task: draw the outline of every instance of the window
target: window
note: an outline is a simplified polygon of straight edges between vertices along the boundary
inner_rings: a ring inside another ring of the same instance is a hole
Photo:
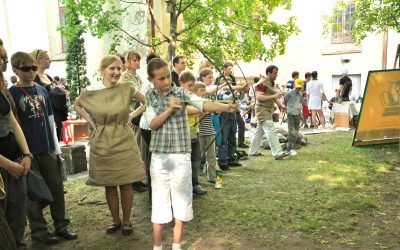
[[[357,98],[361,95],[362,96],[364,91],[365,85],[361,85],[361,74],[349,74],[348,76],[352,81],[352,89],[350,95],[351,98]],[[342,75],[332,75],[332,82],[331,89],[326,90],[326,94],[329,100],[329,96],[331,97],[335,96],[335,94],[334,90],[338,88],[339,86],[339,82]]]
[[[352,35],[353,28],[354,24],[353,15],[355,11],[355,7],[354,3],[348,3],[345,9],[344,9],[335,17],[335,21],[336,23],[332,29],[332,43],[352,43],[353,40]]]
[[[59,7],[59,11],[60,25],[65,25],[66,23],[66,17],[64,8],[65,7],[60,4]],[[61,40],[61,52],[64,53],[66,52],[66,39],[60,32]]]

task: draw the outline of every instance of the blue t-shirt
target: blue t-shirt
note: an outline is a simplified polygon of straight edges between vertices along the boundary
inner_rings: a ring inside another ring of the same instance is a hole
[[[27,87],[22,87],[24,89],[30,97],[30,99],[18,86],[12,86],[9,90],[16,104],[18,117],[31,153],[34,154],[45,153],[54,150],[55,148],[52,134],[49,121],[48,116],[53,115],[52,106],[51,108],[50,99],[47,90],[43,87],[35,83],[35,86]]]
[[[289,80],[286,84],[286,92],[288,92],[292,90],[293,88],[294,90],[294,80]]]

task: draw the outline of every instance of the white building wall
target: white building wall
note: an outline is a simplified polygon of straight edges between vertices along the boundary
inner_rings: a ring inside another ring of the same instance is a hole
[[[40,49],[49,51],[50,56],[56,55],[61,53],[61,36],[56,28],[59,24],[58,1],[50,0],[2,0],[0,3],[0,37],[3,40],[9,56],[18,51],[30,52],[36,49]],[[47,72],[52,75],[64,74],[65,66],[54,62],[52,66]],[[13,75],[10,64],[5,75],[6,79]]]
[[[61,35],[57,28],[60,24],[59,7],[58,0],[0,0],[0,37],[4,42],[9,58],[14,53],[18,51],[30,52],[36,49],[48,50],[51,58],[63,58],[62,53],[62,46]],[[87,71],[90,81],[96,81],[95,75],[98,69],[101,58],[108,53],[110,46],[112,42],[110,36],[106,35],[101,39],[94,38],[89,34],[85,34],[85,47],[87,55]],[[135,16],[137,11],[145,11],[145,16],[147,16],[147,9],[145,5],[137,5],[126,18],[126,23],[130,25],[130,29],[138,29],[143,34],[142,38],[147,35],[147,18],[142,22],[135,26]],[[45,72],[52,76],[66,77],[66,66],[65,61],[53,61],[50,68]],[[145,58],[147,53],[142,47],[132,46],[125,45],[120,47],[120,53],[124,54],[130,49],[139,49],[139,53]],[[145,63],[142,59],[142,69],[138,72],[142,77],[146,77],[145,68]],[[6,80],[13,74],[10,65],[5,73]]]
[[[254,61],[250,63],[239,62],[246,76],[257,76],[265,73],[265,68],[272,63],[276,64],[279,68],[278,84],[285,84],[291,77],[291,72],[297,70],[303,78],[305,72],[315,70],[319,71],[319,78],[324,84],[328,96],[333,96],[332,76],[341,74],[342,64],[340,59],[351,59],[350,63],[346,66],[352,75],[361,75],[361,85],[360,94],[363,93],[368,71],[382,69],[383,34],[371,34],[360,45],[361,53],[337,54],[325,55],[324,53],[330,52],[347,47],[356,48],[352,45],[331,45],[330,36],[326,37],[322,36],[322,16],[330,13],[335,0],[292,0],[292,11],[279,11],[272,17],[278,21],[284,21],[285,17],[292,15],[297,16],[297,23],[301,31],[300,35],[291,37],[288,42],[285,54],[277,57],[273,62]],[[17,51],[24,51],[29,52],[35,49],[41,49],[48,50],[52,58],[62,53],[61,34],[55,29],[59,24],[59,6],[57,0],[0,0],[0,35],[10,56]],[[107,36],[98,40],[87,33],[84,37],[86,41],[85,46],[87,54],[87,69],[89,80],[94,81],[94,74],[98,68],[101,57],[107,53],[112,40]],[[147,34],[148,23],[135,21],[137,11],[145,11],[147,17],[147,7],[139,4],[123,22],[126,28],[131,25],[131,29],[139,29],[142,34]],[[397,46],[400,42],[400,34],[390,31],[388,37],[388,44],[387,69],[393,68],[394,57]],[[166,7],[165,2],[154,1],[155,16],[160,26],[167,30],[169,22],[168,17],[165,13]],[[147,47],[122,45],[120,49],[121,54],[132,48],[137,49],[142,56],[141,68],[138,72],[142,79],[147,77],[145,70],[145,57],[147,53]],[[53,61],[51,67],[47,72],[52,76],[57,75],[65,78],[65,61]],[[12,75],[11,66],[5,74],[7,80]],[[241,72],[236,66],[235,74],[241,78]],[[193,70],[197,73],[197,67]]]
[[[300,77],[304,80],[304,73],[316,70],[319,74],[319,78],[324,84],[324,88],[328,97],[334,96],[334,92],[335,86],[332,86],[332,75],[340,75],[343,67],[341,59],[350,59],[351,61],[346,66],[350,75],[361,75],[361,86],[360,93],[354,94],[363,94],[369,70],[378,70],[382,69],[383,50],[383,34],[372,34],[362,41],[361,45],[357,46],[349,44],[339,45],[332,45],[330,35],[326,37],[322,36],[323,30],[323,22],[322,17],[331,13],[334,0],[323,1],[317,0],[292,0],[292,11],[279,11],[273,16],[274,20],[280,21],[284,22],[286,16],[294,15],[297,16],[297,23],[301,31],[299,35],[291,37],[288,42],[285,54],[277,57],[271,62],[252,61],[251,63],[241,63],[241,66],[247,76],[257,76],[261,74],[265,75],[265,70],[268,65],[273,64],[277,65],[279,69],[277,84],[284,84],[291,79],[291,73],[296,70],[300,72]],[[400,42],[400,34],[390,31],[388,42],[387,69],[391,69],[393,66],[394,58],[397,46]],[[345,49],[357,49],[357,47],[362,48],[359,53],[332,54],[328,55],[324,53]],[[239,69],[235,66],[235,75],[242,77]]]

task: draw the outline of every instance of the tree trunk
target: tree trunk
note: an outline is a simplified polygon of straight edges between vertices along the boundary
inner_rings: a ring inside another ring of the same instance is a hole
[[[1,207],[0,208],[0,243],[1,249],[8,249],[12,250],[17,249],[17,248],[14,237],[13,236],[8,225],[5,215]]]
[[[169,58],[172,62],[173,57],[175,57],[176,50],[177,30],[177,17],[176,0],[170,0],[170,3],[168,4],[172,5],[172,11],[170,14],[170,34],[172,38],[172,41],[170,41],[168,50],[169,54]]]

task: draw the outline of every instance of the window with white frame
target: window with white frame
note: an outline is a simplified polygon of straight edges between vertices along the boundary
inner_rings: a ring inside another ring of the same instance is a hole
[[[59,4],[59,13],[60,25],[65,25],[66,23],[66,18],[64,6],[60,3]],[[66,52],[66,39],[60,32],[61,40],[61,52],[64,53]]]
[[[355,7],[354,3],[350,2],[346,4],[346,6],[335,18],[335,22],[337,23],[333,25],[332,30],[332,43],[336,44],[341,43],[352,43],[353,41],[352,33],[354,24],[353,15],[355,12]]]

